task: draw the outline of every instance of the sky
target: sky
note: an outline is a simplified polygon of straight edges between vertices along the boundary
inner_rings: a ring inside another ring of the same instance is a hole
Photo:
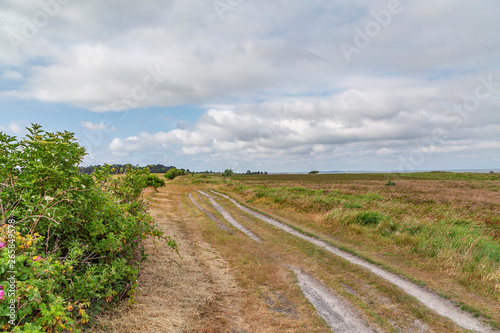
[[[255,171],[281,172],[385,170],[394,171],[468,169],[500,169],[500,2],[496,0],[388,0],[272,0],[100,0],[1,0],[0,5],[0,131],[22,137],[31,123],[41,124],[46,131],[72,131],[87,152],[83,165],[110,163],[161,164],[198,171],[232,169],[236,172]]]

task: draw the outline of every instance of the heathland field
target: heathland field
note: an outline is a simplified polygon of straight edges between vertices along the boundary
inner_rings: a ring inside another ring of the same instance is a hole
[[[432,172],[428,173],[389,174],[333,174],[299,175],[236,175],[224,181],[214,178],[195,178],[194,183],[205,180],[219,190],[232,195],[241,202],[261,210],[292,226],[318,237],[380,265],[461,304],[462,308],[472,312],[477,316],[481,314],[492,317],[498,324],[500,308],[500,174],[488,174]]]
[[[154,216],[160,216],[159,227],[173,231],[183,258],[173,262],[163,262],[164,255],[153,247],[138,285],[150,286],[140,292],[137,299],[139,312],[124,312],[103,325],[121,331],[148,331],[138,328],[146,324],[159,329],[177,324],[178,331],[297,332],[496,332],[500,326],[500,174],[463,174],[434,172],[406,174],[235,175],[225,178],[215,174],[197,174],[178,177],[152,195],[149,203]],[[163,305],[150,301],[161,294],[171,299]],[[164,277],[168,275],[177,276],[175,286]],[[126,330],[122,324],[141,323]]]
[[[278,216],[288,219],[293,216],[297,226],[309,231],[323,235],[376,261],[392,266],[406,266],[421,270],[414,278],[428,284],[437,273],[442,283],[454,282],[465,290],[479,294],[498,302],[500,297],[500,174],[463,174],[435,172],[430,173],[396,174],[273,175],[267,176],[235,176],[233,182],[226,185],[226,189],[237,194],[250,203],[265,207]],[[455,293],[453,288],[448,292]]]

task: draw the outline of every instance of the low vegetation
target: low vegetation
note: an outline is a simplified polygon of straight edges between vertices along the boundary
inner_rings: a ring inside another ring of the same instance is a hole
[[[153,187],[156,191],[159,187],[161,187],[165,186],[165,181],[157,176],[158,175],[151,175],[151,174],[147,176],[146,181],[146,185],[149,186]]]
[[[174,179],[178,176],[181,176],[186,174],[186,171],[183,169],[172,168],[163,176],[169,180],[173,180]]]
[[[232,169],[226,169],[222,172],[222,176],[224,179],[233,175],[234,173]]]

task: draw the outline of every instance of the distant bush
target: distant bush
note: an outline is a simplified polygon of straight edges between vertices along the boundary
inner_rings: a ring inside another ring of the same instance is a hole
[[[316,170],[312,170],[314,171],[310,171],[309,174],[317,174],[320,172]]]
[[[232,169],[227,169],[222,172],[222,177],[224,178],[232,176],[234,173]]]
[[[166,173],[164,177],[170,180],[172,180],[176,178],[178,176],[185,175],[185,171],[184,169],[180,169],[172,168]]]
[[[397,184],[393,182],[394,181],[388,180],[386,184],[385,182],[385,186],[394,186]]]
[[[165,185],[165,181],[161,179],[156,175],[148,175],[146,181],[146,185],[148,186],[152,186],[155,190],[159,187],[164,187]]]

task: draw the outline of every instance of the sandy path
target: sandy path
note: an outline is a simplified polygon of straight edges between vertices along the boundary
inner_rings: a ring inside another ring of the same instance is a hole
[[[208,216],[211,220],[217,223],[218,227],[225,231],[230,232],[230,230],[216,217],[208,211],[201,206],[194,198],[191,192],[190,194],[189,192],[188,196],[195,206]]]
[[[353,332],[360,333],[372,333],[374,332],[365,321],[360,318],[355,310],[351,308],[348,304],[311,276],[303,272],[299,268],[293,267],[289,267],[295,274],[298,280],[298,283],[307,299],[311,302],[318,312],[325,320],[332,330],[337,333],[349,333]]]
[[[223,215],[224,218],[236,228],[247,235],[248,236],[252,239],[258,242],[261,242],[261,239],[251,231],[246,228],[234,219],[231,214],[224,209],[220,204],[215,201],[213,197],[206,193],[202,191],[198,190],[198,192],[207,197],[216,210]]]
[[[392,283],[408,294],[414,297],[426,306],[440,315],[448,318],[463,328],[477,332],[483,333],[498,332],[485,325],[468,313],[462,310],[450,301],[443,298],[405,279],[400,277],[349,253],[340,250],[321,240],[302,234],[291,227],[285,224],[250,209],[238,203],[237,201],[226,195],[212,190],[212,192],[222,196],[230,201],[240,209],[252,215],[257,218],[285,231],[295,236],[310,242],[327,250],[332,253],[349,261],[350,262],[363,267],[375,274]]]

